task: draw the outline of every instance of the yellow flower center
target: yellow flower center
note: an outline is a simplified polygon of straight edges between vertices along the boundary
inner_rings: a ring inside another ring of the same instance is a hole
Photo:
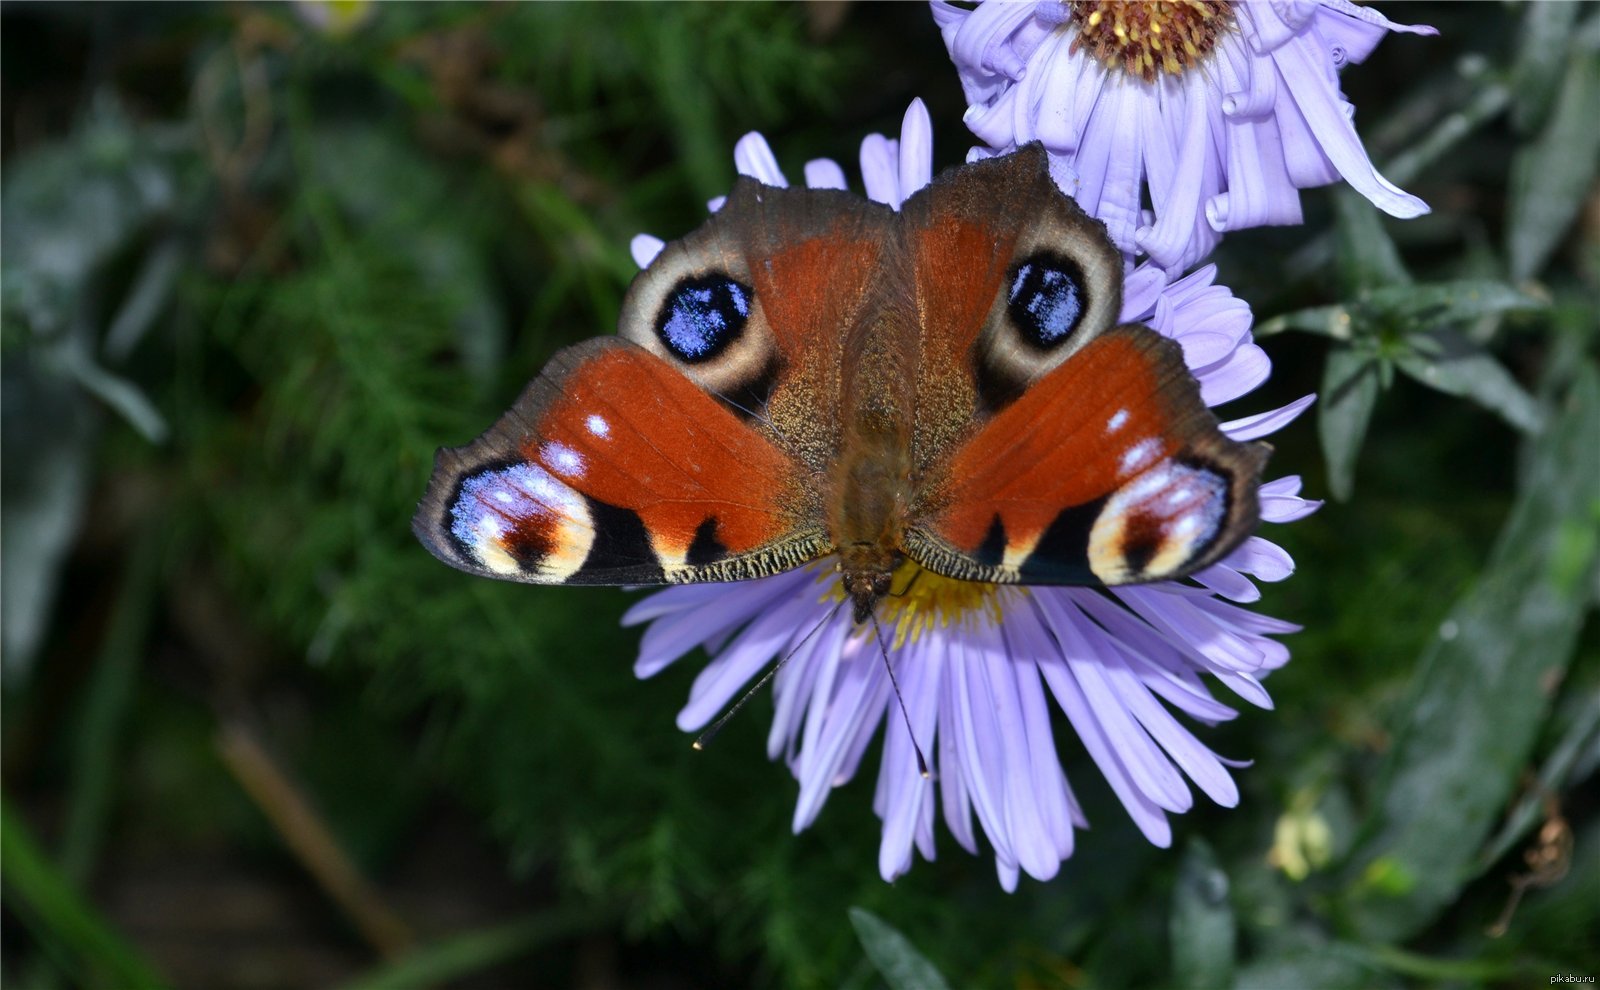
[[[903,560],[893,573],[890,593],[879,601],[877,615],[888,636],[890,649],[897,649],[909,642],[916,642],[924,632],[970,621],[986,620],[997,624],[1001,619],[1004,600],[1009,593],[1026,594],[1026,590],[989,583],[958,580],[944,577],[927,570],[909,560]],[[841,602],[845,596],[836,571],[825,574],[829,589],[823,597],[824,602]]]
[[[1086,49],[1110,68],[1122,67],[1126,72],[1152,83],[1160,70],[1176,76],[1212,52],[1222,31],[1231,28],[1233,19],[1232,2],[1223,0],[1075,0],[1067,3],[1071,21],[1079,28],[1070,50]]]

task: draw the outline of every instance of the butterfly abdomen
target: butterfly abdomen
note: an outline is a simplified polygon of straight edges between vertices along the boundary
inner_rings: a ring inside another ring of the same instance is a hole
[[[852,424],[834,466],[829,505],[830,534],[839,550],[845,588],[855,601],[858,620],[864,618],[878,598],[887,593],[890,577],[901,556],[899,549],[906,530],[913,490],[909,432],[894,421],[869,417]]]
[[[889,588],[890,577],[901,558],[900,548],[907,528],[913,495],[912,435],[915,416],[916,370],[920,358],[918,336],[906,322],[906,302],[880,294],[864,307],[869,315],[846,334],[846,363],[842,370],[840,413],[842,430],[829,491],[829,529],[838,550],[845,588],[855,602],[857,619],[862,621]]]

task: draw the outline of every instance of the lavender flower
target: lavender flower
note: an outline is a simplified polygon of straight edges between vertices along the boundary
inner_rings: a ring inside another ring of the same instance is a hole
[[[1373,167],[1351,123],[1354,110],[1338,89],[1338,69],[1364,60],[1389,30],[1434,35],[1432,27],[1399,25],[1345,0],[1291,3],[1233,3],[1210,0],[1167,2],[985,2],[974,8],[933,0],[932,9],[970,101],[966,124],[989,147],[974,149],[973,157],[1000,154],[1037,139],[1050,151],[1057,181],[1086,211],[1104,220],[1116,245],[1129,254],[1142,253],[1169,272],[1179,272],[1207,256],[1226,230],[1301,222],[1298,191],[1343,179],[1384,211],[1403,219],[1429,212],[1426,204],[1384,179]]]
[[[1231,807],[1239,798],[1226,761],[1197,740],[1172,711],[1209,725],[1234,717],[1236,711],[1211,695],[1206,674],[1252,704],[1271,707],[1259,677],[1286,662],[1288,650],[1272,637],[1298,628],[1239,607],[1260,597],[1255,581],[1280,581],[1294,570],[1288,554],[1265,538],[1251,537],[1230,556],[1189,581],[1113,589],[994,586],[948,580],[905,564],[880,610],[911,728],[933,771],[924,778],[873,635],[853,626],[830,561],[774,577],[731,585],[679,586],[652,594],[628,611],[625,624],[646,624],[635,671],[649,678],[699,646],[711,655],[677,721],[686,732],[702,729],[776,659],[794,653],[772,683],[776,710],[768,739],[768,755],[785,760],[800,786],[792,827],[797,833],[815,820],[832,789],[854,777],[879,726],[886,726],[873,807],[883,822],[878,868],[887,881],[908,871],[916,852],[934,858],[936,812],[963,849],[978,852],[973,816],[993,849],[1001,885],[1013,891],[1021,873],[1048,880],[1073,851],[1075,830],[1088,825],[1058,760],[1048,698],[1053,698],[1131,816],[1150,841],[1165,847],[1172,839],[1166,815],[1192,806],[1191,782],[1217,803]],[[1145,264],[1127,273],[1122,319],[1146,323],[1179,342],[1209,404],[1230,400],[1258,386],[1271,370],[1265,354],[1250,341],[1250,309],[1214,281],[1213,267],[1170,282],[1159,267]],[[907,112],[898,142],[875,134],[861,144],[861,171],[868,196],[896,207],[932,177],[931,124],[919,100]],[[1262,519],[1276,524],[1302,518],[1320,504],[1300,498],[1298,477],[1267,482],[1260,490]],[[763,138],[750,133],[735,148],[738,170],[775,186],[788,184]],[[1283,426],[1309,404],[1309,396],[1282,409],[1223,424],[1236,439],[1258,438]],[[820,159],[804,166],[808,186],[843,188],[846,176],[836,163]],[[660,240],[642,235],[633,244],[635,259],[645,266],[661,248]]]

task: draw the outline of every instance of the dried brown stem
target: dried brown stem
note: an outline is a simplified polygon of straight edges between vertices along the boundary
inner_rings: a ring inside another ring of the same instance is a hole
[[[411,947],[414,939],[410,928],[385,904],[352,863],[319,814],[246,726],[238,722],[223,723],[216,745],[225,765],[283,838],[290,850],[371,946],[385,959],[396,958]]]

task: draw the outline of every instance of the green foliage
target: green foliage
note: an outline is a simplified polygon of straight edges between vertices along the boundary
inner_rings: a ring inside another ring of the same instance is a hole
[[[1232,985],[1235,962],[1236,921],[1229,897],[1228,879],[1217,863],[1214,853],[1203,842],[1196,840],[1188,847],[1173,886],[1173,903],[1171,921],[1172,971],[1180,988],[1224,987]]]
[[[1569,395],[1564,409],[1535,445],[1520,482],[1521,492],[1491,558],[1472,589],[1452,610],[1421,657],[1413,690],[1379,776],[1365,837],[1348,861],[1353,928],[1372,939],[1402,939],[1421,928],[1455,897],[1462,884],[1484,868],[1477,853],[1516,790],[1518,776],[1549,713],[1549,685],[1563,681],[1586,613],[1600,555],[1600,446],[1594,443],[1593,425],[1600,420],[1600,378],[1587,368]]]
[[[867,955],[891,990],[945,990],[949,986],[933,965],[899,932],[872,913],[859,908],[852,908],[848,914]]]
[[[5,889],[9,907],[20,915],[52,958],[82,986],[124,987],[133,990],[152,990],[168,985],[123,937],[113,930],[55,865],[7,804],[0,802],[0,857],[6,862]]]
[[[28,935],[5,965],[32,985],[155,985],[181,974],[118,907],[126,875],[151,850],[233,850],[251,869],[303,887],[302,861],[215,755],[216,732],[245,725],[268,740],[352,864],[386,891],[422,859],[488,837],[493,869],[464,878],[477,913],[415,928],[415,941],[380,963],[332,908],[321,925],[349,958],[331,984],[409,986],[460,979],[560,984],[609,950],[622,977],[665,968],[696,984],[1358,987],[1520,985],[1556,972],[1595,972],[1597,808],[1581,794],[1600,766],[1594,605],[1600,597],[1600,401],[1594,372],[1600,269],[1593,227],[1597,19],[1591,7],[1537,4],[1403,14],[1444,28],[1424,65],[1375,56],[1344,78],[1383,170],[1435,204],[1432,217],[1398,224],[1347,191],[1308,192],[1306,227],[1230,234],[1218,262],[1255,311],[1276,375],[1248,412],[1319,390],[1318,424],[1277,435],[1274,467],[1346,502],[1271,535],[1295,555],[1300,573],[1264,593],[1263,610],[1304,624],[1292,663],[1269,682],[1279,709],[1203,732],[1222,754],[1250,759],[1239,809],[1200,808],[1177,823],[1177,852],[1144,843],[1077,742],[1062,734],[1062,759],[1093,826],[1057,880],[1002,894],[985,859],[967,856],[939,826],[939,858],[889,886],[877,878],[871,772],[841,788],[815,827],[791,834],[794,782],[765,756],[762,698],[700,754],[672,724],[696,672],[693,659],[645,683],[630,674],[638,633],[617,627],[629,593],[476,583],[440,566],[412,539],[408,523],[437,447],[465,442],[495,418],[554,350],[614,326],[636,232],[685,233],[731,180],[733,141],[762,128],[791,172],[817,154],[851,162],[865,132],[893,132],[911,94],[934,106],[942,165],[961,161],[960,96],[924,7],[856,6],[833,34],[805,5],[376,5],[343,34],[315,28],[298,8],[6,7],[7,155],[3,194],[5,805],[5,908]],[[1503,936],[1488,935],[1515,882],[1527,889]],[[1543,850],[1569,871],[1540,873],[1523,857]],[[430,832],[440,803],[469,823]]]
[[[1513,277],[1523,279],[1541,270],[1580,208],[1600,168],[1600,130],[1592,126],[1600,111],[1600,15],[1593,12],[1575,29],[1568,42],[1569,55],[1547,124],[1531,143],[1520,149],[1513,160],[1510,179],[1510,221],[1507,236],[1508,267]],[[1530,109],[1523,119],[1537,116]],[[1531,15],[1540,19],[1550,15]]]

